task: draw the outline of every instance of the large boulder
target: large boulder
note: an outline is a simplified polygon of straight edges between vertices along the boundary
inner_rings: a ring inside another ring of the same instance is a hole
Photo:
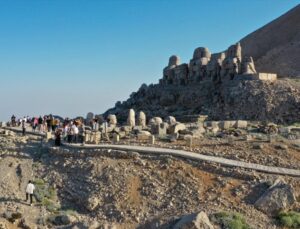
[[[254,204],[255,207],[268,215],[277,215],[280,211],[288,209],[291,205],[295,203],[296,200],[292,186],[283,182],[282,180],[278,179],[277,179],[272,186],[267,189],[266,191]]]
[[[202,211],[200,213],[196,213],[185,216],[184,216],[174,225],[173,229],[214,229],[214,227],[211,223],[206,213]]]

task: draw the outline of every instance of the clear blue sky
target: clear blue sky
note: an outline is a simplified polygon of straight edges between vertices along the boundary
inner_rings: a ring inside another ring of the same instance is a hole
[[[201,46],[206,46],[214,53],[225,49],[248,34],[281,15],[300,2],[293,0],[213,0],[208,1],[192,0],[77,0],[0,0],[0,120],[7,120],[12,114],[21,115],[37,115],[50,113],[68,116],[84,115],[88,112],[101,113],[114,105],[116,101],[127,99],[131,92],[137,90],[142,83],[156,83],[161,76],[163,67],[167,64],[169,56],[173,54],[179,55],[183,62],[188,62],[195,48]]]

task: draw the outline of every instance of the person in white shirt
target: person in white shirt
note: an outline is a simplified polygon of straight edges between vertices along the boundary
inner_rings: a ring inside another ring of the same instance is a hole
[[[79,130],[76,124],[73,124],[71,128],[72,128],[74,134],[73,137],[73,142],[76,143],[78,142],[78,138]]]
[[[26,188],[26,203],[28,200],[28,196],[30,196],[30,206],[32,206],[32,201],[33,193],[35,189],[35,187],[33,183],[32,183],[30,179],[29,181]]]

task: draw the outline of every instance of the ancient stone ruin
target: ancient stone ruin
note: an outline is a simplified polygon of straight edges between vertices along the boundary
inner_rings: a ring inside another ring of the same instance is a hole
[[[273,81],[277,79],[277,75],[269,73],[260,73],[256,72],[255,66],[252,56],[242,56],[242,49],[240,43],[238,43],[229,47],[226,52],[211,54],[208,48],[202,47],[196,48],[194,52],[193,57],[188,64],[185,63],[181,64],[179,56],[173,55],[169,58],[169,64],[163,69],[163,77],[160,81],[160,85],[185,85],[198,83],[209,80],[218,83],[227,80],[264,80]]]

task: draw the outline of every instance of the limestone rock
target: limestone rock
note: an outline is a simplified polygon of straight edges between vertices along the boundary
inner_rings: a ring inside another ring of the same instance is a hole
[[[93,197],[88,198],[88,200],[86,202],[86,207],[85,205],[86,209],[88,209],[90,211],[94,211],[98,206],[99,205],[99,201],[98,198],[91,196]]]
[[[184,216],[180,219],[178,223],[177,222],[173,228],[174,229],[214,229],[214,227],[211,223],[206,213],[202,211],[199,213],[192,214],[190,215]]]
[[[279,179],[277,179],[271,187],[256,201],[254,205],[255,207],[268,215],[275,215],[279,212],[287,209],[296,201],[294,193],[294,191],[291,185],[285,183]]]

